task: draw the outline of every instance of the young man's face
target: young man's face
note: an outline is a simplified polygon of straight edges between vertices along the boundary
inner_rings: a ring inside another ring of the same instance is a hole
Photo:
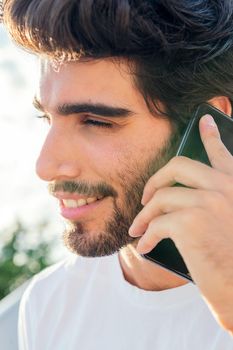
[[[143,190],[146,182],[167,160],[171,148],[169,142],[172,132],[172,128],[168,120],[154,116],[150,113],[142,96],[136,88],[125,64],[121,63],[117,65],[109,60],[99,60],[86,62],[72,62],[61,66],[59,72],[55,72],[49,63],[44,64],[41,75],[40,88],[37,98],[49,119],[49,131],[37,162],[37,172],[40,178],[48,182],[50,193],[57,196],[60,200],[61,212],[67,223],[64,238],[65,243],[69,249],[78,254],[85,256],[99,256],[112,254],[125,245],[133,241],[128,234],[128,229],[136,215],[142,208],[140,203]]]

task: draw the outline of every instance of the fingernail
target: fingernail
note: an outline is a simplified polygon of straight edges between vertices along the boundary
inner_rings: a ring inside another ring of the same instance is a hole
[[[148,197],[148,193],[144,193],[142,197],[141,203],[144,207],[145,205],[148,201],[149,195]]]
[[[134,230],[135,232],[135,226],[136,225],[132,224],[128,231],[129,235],[133,237],[135,237],[136,236]]]
[[[142,235],[142,231],[140,227],[138,227],[138,225],[133,223],[129,229],[128,232],[131,237],[138,237]]]
[[[216,124],[212,116],[208,114],[204,116],[203,117],[204,122],[207,127],[216,128]]]

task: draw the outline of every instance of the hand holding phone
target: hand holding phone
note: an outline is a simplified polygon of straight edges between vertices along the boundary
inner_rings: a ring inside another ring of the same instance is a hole
[[[199,126],[199,122],[201,117],[206,114],[210,114],[214,119],[217,125],[223,142],[228,150],[233,154],[233,120],[222,112],[208,104],[201,104],[198,108],[187,127],[177,152],[176,156],[184,156],[201,162],[210,165],[208,157],[200,137]],[[146,258],[175,273],[191,281],[193,280],[182,257],[175,245],[171,239],[167,238],[160,241],[152,251],[142,255]],[[175,185],[179,187],[179,184]]]
[[[148,181],[144,189],[143,200],[144,207],[134,220],[129,233],[134,237],[140,237],[137,248],[139,253],[144,254],[147,258],[189,280],[194,280],[217,322],[232,333],[233,329],[233,260],[232,256],[233,244],[233,151],[232,143],[233,123],[230,118],[224,115],[219,111],[207,105],[199,107],[184,136],[183,143],[179,149],[179,155],[185,155],[185,157],[175,157],[153,175]],[[158,255],[156,249],[160,249],[157,243],[163,239],[171,238],[172,240],[163,240],[168,242],[167,246],[171,247],[170,242],[176,244],[172,261],[166,246],[162,254]],[[222,97],[215,99],[230,111],[231,107],[229,99]],[[180,255],[176,246],[186,261],[184,265],[178,265]],[[202,154],[208,157],[208,162],[211,166],[203,164]],[[200,117],[206,115],[200,121],[200,135],[198,126]],[[173,186],[176,181],[180,182],[181,186]],[[192,136],[196,134],[198,138],[193,141]],[[191,130],[197,129],[197,134]],[[187,158],[188,155],[194,159]]]

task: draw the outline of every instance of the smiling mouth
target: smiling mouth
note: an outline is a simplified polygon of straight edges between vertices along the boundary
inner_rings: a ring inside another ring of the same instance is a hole
[[[60,214],[66,219],[71,221],[75,221],[82,218],[82,219],[87,215],[92,214],[94,209],[100,206],[101,206],[101,202],[107,197],[89,197],[85,199],[84,198],[74,199],[60,199]]]
[[[66,208],[77,208],[91,204],[98,201],[99,200],[103,198],[103,196],[99,196],[101,197],[89,197],[85,199],[86,198],[81,198],[77,200],[71,199],[62,199],[61,201],[61,205]]]

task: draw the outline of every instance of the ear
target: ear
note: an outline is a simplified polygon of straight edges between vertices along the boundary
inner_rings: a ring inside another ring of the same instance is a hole
[[[216,96],[208,101],[208,103],[220,110],[224,113],[228,115],[228,116],[232,116],[232,106],[229,98],[225,96]]]

